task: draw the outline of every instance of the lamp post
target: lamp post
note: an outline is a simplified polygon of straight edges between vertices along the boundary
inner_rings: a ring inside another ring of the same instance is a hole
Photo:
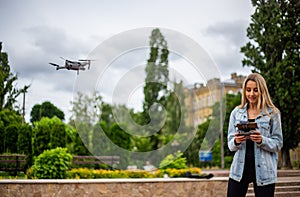
[[[22,127],[24,125],[25,121],[25,94],[27,91],[27,90],[30,86],[31,85],[27,86],[25,85],[23,89],[21,91],[23,94],[23,99],[22,114]]]
[[[221,155],[221,168],[224,169],[224,142],[223,125],[223,99],[222,99],[224,92],[223,94],[224,89],[223,91],[223,85],[220,81],[220,139]]]

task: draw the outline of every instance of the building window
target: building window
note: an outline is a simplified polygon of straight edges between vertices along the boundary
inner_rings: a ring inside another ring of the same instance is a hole
[[[213,93],[212,98],[212,103],[215,103],[216,101],[216,97]]]
[[[193,110],[196,110],[197,108],[196,109],[197,105],[197,100],[195,101],[193,101]]]
[[[211,106],[211,102],[210,97],[209,95],[207,98],[207,106]]]

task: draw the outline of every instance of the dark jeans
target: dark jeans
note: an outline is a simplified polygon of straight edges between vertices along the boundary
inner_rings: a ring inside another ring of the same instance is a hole
[[[229,177],[227,193],[227,197],[245,197],[248,189],[249,184],[247,181],[243,181],[243,178],[241,182],[238,182],[230,178]],[[255,183],[253,183],[255,195],[255,197],[274,197],[275,185],[275,184],[276,183],[263,186],[257,186],[257,184]]]

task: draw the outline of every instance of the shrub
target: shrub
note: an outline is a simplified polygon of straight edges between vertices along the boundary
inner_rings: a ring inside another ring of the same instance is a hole
[[[169,169],[167,168],[176,169],[184,169],[188,168],[186,162],[186,158],[184,157],[182,152],[178,151],[175,156],[171,154],[166,156],[161,162],[159,166],[160,169]]]
[[[164,169],[164,173],[168,174],[168,176],[173,178],[176,177],[186,177],[186,173],[189,172],[193,174],[201,175],[201,170],[200,168],[196,168],[182,169],[173,169],[169,168],[165,170]]]
[[[75,169],[68,170],[66,174],[66,178],[73,179],[81,179],[110,178],[162,178],[164,175],[164,173],[167,173],[169,177],[186,177],[186,173],[189,172],[193,174],[196,174],[201,175],[201,169],[199,168],[176,169],[174,169],[169,168],[163,171],[161,170],[157,170],[154,172],[150,172],[142,170],[131,171],[127,170],[93,170],[85,168],[75,168]]]
[[[32,177],[34,177],[42,179],[62,179],[66,177],[66,172],[71,166],[72,159],[72,155],[68,153],[66,148],[61,148],[59,147],[54,149],[48,150],[46,150],[41,154],[37,157],[32,168]]]

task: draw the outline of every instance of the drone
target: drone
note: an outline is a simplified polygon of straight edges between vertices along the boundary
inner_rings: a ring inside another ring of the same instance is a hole
[[[88,69],[90,69],[91,61],[94,61],[92,60],[87,59],[85,60],[86,59],[81,59],[77,61],[73,61],[65,59],[65,58],[61,57],[64,61],[65,60],[65,65],[63,66],[61,66],[57,64],[53,63],[48,63],[56,67],[56,70],[65,69],[69,70],[73,70],[77,71],[77,74],[79,74],[79,71],[82,70],[86,70],[86,66],[88,66]]]

